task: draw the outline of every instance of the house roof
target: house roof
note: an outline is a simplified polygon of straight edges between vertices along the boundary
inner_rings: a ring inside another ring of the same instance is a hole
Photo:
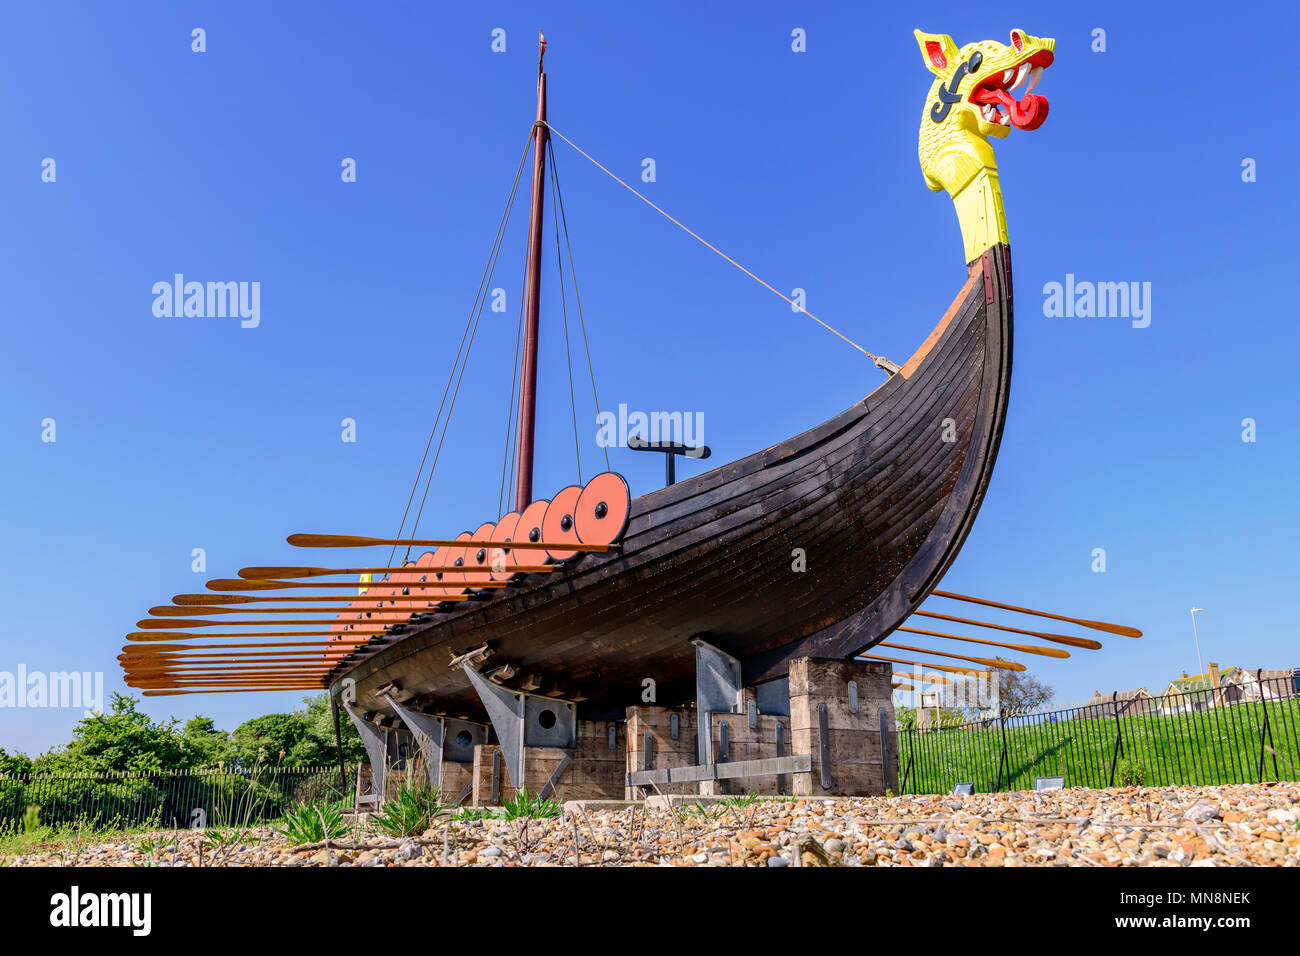
[[[1241,673],[1241,669],[1237,667],[1219,668],[1219,685],[1214,684],[1209,673],[1195,675],[1177,678],[1171,681],[1169,687],[1171,692],[1178,693],[1185,693],[1210,690],[1237,679]]]

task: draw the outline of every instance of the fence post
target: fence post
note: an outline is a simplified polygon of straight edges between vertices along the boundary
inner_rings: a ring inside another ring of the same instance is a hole
[[[1122,750],[1122,733],[1121,729],[1116,691],[1112,693],[1112,699],[1113,713],[1116,723],[1116,734],[1113,751],[1108,787],[1113,787],[1118,758]]]
[[[914,731],[911,727],[906,730],[908,745],[908,759],[906,768],[902,779],[899,785],[899,795],[905,793],[906,787],[909,780],[914,758],[913,741],[913,735]],[[904,732],[901,728],[899,734]]]
[[[1262,680],[1262,669],[1257,668],[1256,676],[1257,686],[1259,691],[1261,708],[1263,715],[1263,719],[1260,731],[1258,771],[1258,782],[1262,783],[1264,779],[1265,741],[1266,734],[1271,745],[1272,740],[1267,707]],[[1276,758],[1274,753],[1273,762],[1275,778],[1279,779]]]
[[[993,790],[997,791],[1001,789],[1002,771],[1007,759],[1008,750],[1007,748],[1006,725],[1006,709],[1000,707],[999,714],[1001,729],[1002,749],[999,761],[997,775]]]

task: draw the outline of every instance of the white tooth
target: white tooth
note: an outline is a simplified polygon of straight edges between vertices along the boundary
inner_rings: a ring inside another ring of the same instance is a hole
[[[1010,69],[1005,70],[1001,79],[1004,86],[1009,83],[1015,75],[1015,70],[1008,68]]]
[[[998,121],[1003,125],[1010,125],[1009,114],[1000,114]]]
[[[1033,66],[1029,73],[1029,82],[1025,91],[1025,96],[1032,92],[1043,74],[1044,68],[1040,66]]]
[[[1016,74],[1015,81],[1009,88],[1012,91],[1016,90],[1025,80],[1029,74],[1030,70],[1030,65],[1026,62],[1020,65]]]

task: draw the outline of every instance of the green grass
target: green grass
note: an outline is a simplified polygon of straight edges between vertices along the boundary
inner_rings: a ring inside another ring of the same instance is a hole
[[[904,790],[911,793],[946,793],[958,782],[974,781],[977,791],[1033,789],[1035,776],[1065,776],[1066,786],[1104,787],[1110,784],[1117,726],[1114,717],[1048,721],[1039,717],[1008,719],[1005,734],[1007,761],[998,780],[1004,733],[995,720],[991,728],[972,725],[926,733],[901,733],[899,739],[900,774],[911,765]],[[1148,786],[1248,783],[1258,781],[1261,727],[1266,706],[1274,753],[1265,752],[1264,779],[1300,780],[1300,700],[1242,704],[1184,714],[1122,715],[1118,721],[1122,750],[1113,783],[1119,787],[1124,779]]]

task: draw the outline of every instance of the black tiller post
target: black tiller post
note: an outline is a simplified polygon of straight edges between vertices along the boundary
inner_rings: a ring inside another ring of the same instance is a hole
[[[330,696],[333,721],[336,739],[336,749],[340,776],[341,798],[346,800],[348,795],[347,777],[345,767],[341,734],[340,711],[337,698],[332,692]]]
[[[1112,693],[1112,699],[1113,713],[1116,724],[1116,734],[1113,751],[1108,787],[1113,787],[1118,758],[1122,751],[1122,736],[1119,717],[1117,691]]]

